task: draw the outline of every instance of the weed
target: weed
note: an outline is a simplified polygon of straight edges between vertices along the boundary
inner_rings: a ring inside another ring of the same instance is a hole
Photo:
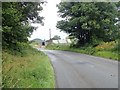
[[[2,74],[3,80],[2,80],[3,82],[3,88],[54,88],[54,74],[53,69],[48,58],[45,54],[41,52],[31,48],[32,49],[28,48],[30,49],[26,49],[25,54],[26,52],[26,56],[14,55],[7,52],[3,51],[3,76]]]

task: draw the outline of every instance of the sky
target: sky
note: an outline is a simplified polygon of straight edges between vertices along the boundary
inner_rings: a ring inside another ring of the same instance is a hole
[[[51,0],[47,0],[48,3],[47,4],[43,6],[43,10],[40,14],[40,16],[44,16],[45,19],[43,20],[44,22],[44,26],[41,26],[41,24],[32,24],[32,26],[34,26],[38,27],[37,30],[35,30],[29,39],[30,40],[37,38],[44,40],[48,40],[49,38],[49,29],[51,29],[51,37],[55,36],[53,35],[58,35],[62,38],[60,39],[63,39],[68,36],[66,33],[62,32],[60,32],[60,30],[56,28],[57,21],[61,20],[61,19],[58,15],[57,10],[58,12],[58,7],[57,9],[56,4],[57,4],[62,0],[54,0],[54,2]]]

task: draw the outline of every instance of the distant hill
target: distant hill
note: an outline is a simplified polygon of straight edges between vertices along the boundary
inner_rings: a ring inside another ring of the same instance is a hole
[[[40,44],[44,41],[38,38],[37,38],[30,41],[31,42],[35,42]]]

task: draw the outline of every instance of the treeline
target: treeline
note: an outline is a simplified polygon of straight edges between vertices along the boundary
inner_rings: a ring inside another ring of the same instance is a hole
[[[115,3],[109,2],[92,2],[88,3],[84,2],[62,2],[57,5],[57,6],[59,10],[58,12],[60,17],[64,19],[62,20],[57,22],[57,28],[61,29],[60,30],[65,32],[69,34],[71,38],[76,38],[77,40],[77,46],[84,46],[86,44],[98,45],[101,42],[108,42],[116,40],[119,38],[118,31],[119,33],[119,28],[120,22],[119,24],[120,16],[120,2]]]
[[[40,3],[36,2],[2,2],[2,48],[4,49],[8,49],[20,51],[20,47],[22,43],[26,43],[28,42],[28,38],[36,28],[31,26],[31,23],[38,23],[43,24],[43,17],[39,16],[39,12],[42,11],[43,8],[42,8],[41,4],[45,3],[43,2],[38,2]]]

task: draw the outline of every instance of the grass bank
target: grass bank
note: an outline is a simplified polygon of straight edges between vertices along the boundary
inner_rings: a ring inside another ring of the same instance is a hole
[[[52,44],[48,44],[46,47],[46,49],[57,50],[71,51],[81,53],[92,55],[101,57],[111,59],[118,60],[118,51],[117,46],[118,44],[114,41],[110,42],[106,42],[105,44],[105,42],[99,45],[94,47],[92,46],[86,46],[78,48],[72,47],[69,46],[71,45],[66,45]]]
[[[2,80],[3,84],[3,88],[54,88],[55,86],[54,78],[54,74],[53,69],[51,65],[48,57],[43,53],[32,48],[31,48],[24,50],[25,54],[26,55],[17,55],[19,54],[15,55],[11,54],[7,51],[3,50],[2,59],[3,57],[3,65],[2,69],[3,77],[2,75],[3,79]]]

